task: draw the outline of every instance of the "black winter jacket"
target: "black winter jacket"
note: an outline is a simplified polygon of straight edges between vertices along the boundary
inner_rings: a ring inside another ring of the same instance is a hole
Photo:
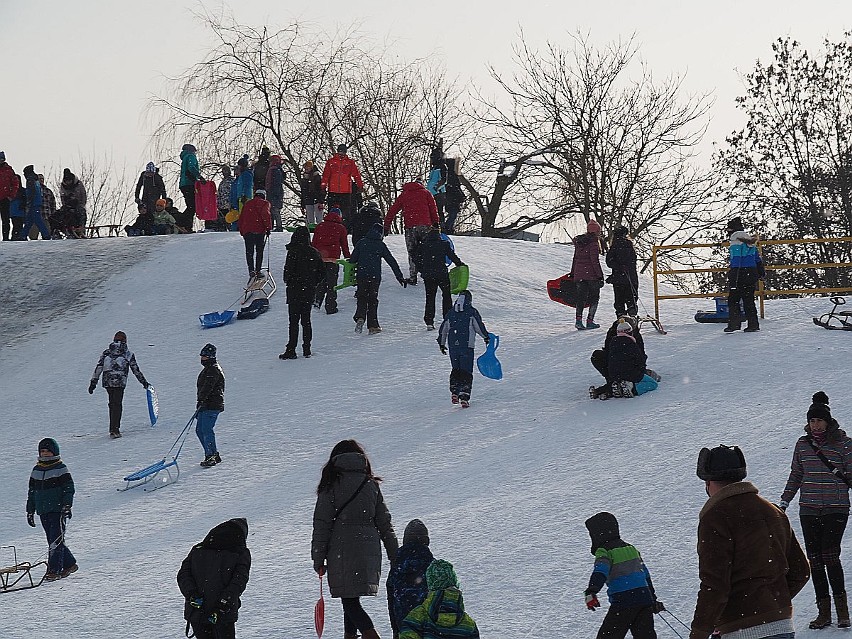
[[[424,278],[442,280],[448,278],[448,273],[446,259],[448,258],[458,266],[463,264],[451,247],[450,243],[441,237],[439,230],[433,229],[427,235],[424,241],[419,245],[416,261],[419,270]]]
[[[613,242],[606,255],[606,265],[612,269],[612,275],[614,280],[629,281],[633,288],[634,292],[638,291],[637,255],[632,243],[627,237],[615,237]]]
[[[287,304],[313,302],[317,286],[325,277],[324,263],[318,251],[310,245],[310,235],[307,227],[300,227],[294,231],[291,241],[287,246],[287,255],[284,266],[283,279],[286,285]]]
[[[225,380],[223,371],[214,357],[205,361],[202,370],[197,379],[197,410],[207,410],[224,411],[224,402]]]
[[[236,622],[241,604],[240,597],[248,583],[251,564],[251,555],[246,545],[248,526],[244,518],[235,518],[214,527],[200,544],[194,546],[182,563],[177,576],[178,587],[185,598],[184,618],[188,621],[203,622],[215,611],[220,621]],[[189,604],[191,600],[203,598],[202,608],[198,609]]]
[[[358,265],[356,280],[371,279],[381,280],[382,269],[381,260],[384,259],[392,269],[397,280],[403,280],[403,275],[397,262],[383,241],[381,228],[374,226],[363,239],[358,242],[351,254],[350,261]]]
[[[366,206],[360,209],[350,225],[351,227],[352,242],[354,247],[360,239],[366,237],[371,228],[376,224],[383,225],[383,219],[380,210],[374,207]]]
[[[608,373],[610,378],[614,380],[625,380],[637,383],[645,376],[645,357],[641,348],[632,336],[617,336],[611,340],[608,349]]]

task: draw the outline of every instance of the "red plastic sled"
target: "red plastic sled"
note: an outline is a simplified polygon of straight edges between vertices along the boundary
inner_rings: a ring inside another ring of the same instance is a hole
[[[550,299],[561,304],[572,307],[576,307],[576,284],[574,281],[572,272],[561,277],[547,282],[547,289]],[[590,306],[587,303],[585,307]]]
[[[212,181],[207,179],[203,184],[199,181],[195,181],[196,209],[196,215],[200,220],[209,221],[218,219],[216,184]]]

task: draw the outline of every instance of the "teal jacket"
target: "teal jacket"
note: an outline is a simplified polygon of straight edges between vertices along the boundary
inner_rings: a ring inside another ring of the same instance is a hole
[[[74,483],[69,470],[58,456],[57,458],[38,462],[31,473],[26,508],[27,514],[36,513],[40,515],[48,513],[61,512],[63,506],[73,506]]]
[[[196,154],[188,151],[181,151],[180,155],[181,161],[180,181],[179,186],[181,187],[193,185],[200,177],[200,171]]]

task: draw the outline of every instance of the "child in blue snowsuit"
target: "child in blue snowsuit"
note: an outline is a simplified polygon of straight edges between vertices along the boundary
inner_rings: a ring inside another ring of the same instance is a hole
[[[488,332],[478,311],[472,305],[472,296],[469,290],[462,290],[453,307],[446,315],[440,327],[437,340],[442,353],[446,355],[448,348],[452,369],[450,376],[450,387],[452,404],[460,403],[462,407],[468,407],[470,398],[473,378],[473,364],[475,337],[478,333],[487,345],[489,341]]]

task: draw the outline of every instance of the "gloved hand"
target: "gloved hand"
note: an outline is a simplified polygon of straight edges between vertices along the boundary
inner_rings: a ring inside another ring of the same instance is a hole
[[[439,348],[442,354],[445,355],[447,354],[447,347],[443,345],[439,345]]]
[[[786,511],[786,510],[789,506],[789,502],[782,500],[778,502],[778,506],[782,511]]]
[[[146,381],[146,382],[143,383],[143,388],[147,389],[145,390],[152,388],[151,384]]]
[[[323,576],[325,573],[325,566],[321,563],[315,563],[314,565],[314,569],[316,573],[320,576]]]
[[[32,527],[36,527],[36,525],[34,519],[34,513],[27,513],[27,523]]]
[[[659,601],[660,600],[655,600],[653,606],[653,610],[654,614],[658,614],[661,612],[666,610],[665,606],[664,606],[663,602]]]
[[[199,595],[192,595],[188,601],[190,606],[197,609],[201,609],[204,603],[204,599]]]
[[[490,337],[491,336],[487,335],[483,338],[485,344],[488,345],[490,341]]]
[[[90,384],[88,388],[88,392],[89,394],[93,394],[97,384],[97,380],[92,380],[91,379]]]
[[[401,278],[398,278],[397,280],[402,287],[403,285],[403,288],[407,288],[408,283],[405,279]]]
[[[271,230],[267,230],[265,234],[267,238],[269,238],[271,234]]]
[[[213,613],[208,616],[208,623],[215,625],[218,621],[219,615],[217,611],[214,611]]]
[[[590,593],[585,595],[585,602],[588,609],[592,611],[600,607],[600,602],[595,594]]]
[[[72,513],[71,506],[67,505],[63,505],[61,509],[61,517],[64,519],[71,519],[72,517]]]

